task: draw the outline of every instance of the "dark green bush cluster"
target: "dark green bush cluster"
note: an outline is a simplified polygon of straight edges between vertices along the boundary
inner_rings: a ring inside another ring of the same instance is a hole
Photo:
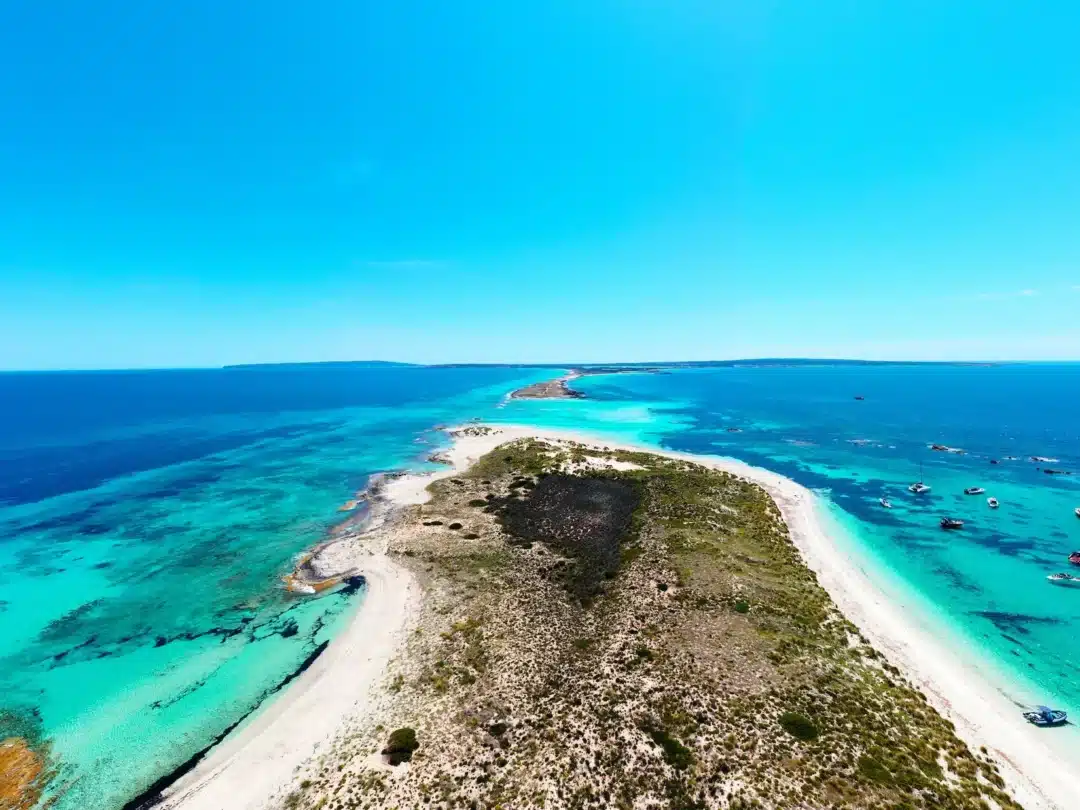
[[[670,765],[678,770],[685,770],[694,764],[693,752],[665,730],[661,728],[644,728],[651,738],[663,751],[665,761]]]
[[[414,728],[404,727],[398,729],[391,733],[385,746],[381,753],[386,756],[390,765],[396,765],[410,760],[414,752],[419,746]]]
[[[817,738],[819,733],[818,729],[814,723],[807,717],[797,712],[785,712],[779,719],[779,723],[788,733],[797,738],[804,741],[809,741]]]
[[[891,774],[885,766],[876,759],[870,756],[864,755],[859,757],[857,765],[859,774],[869,781],[881,784],[890,784],[892,780]]]

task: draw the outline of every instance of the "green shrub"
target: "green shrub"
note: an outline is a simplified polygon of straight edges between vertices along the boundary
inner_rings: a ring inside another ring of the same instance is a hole
[[[740,599],[735,602],[734,606],[734,610],[739,613],[745,614],[749,612],[750,606],[748,602],[744,599]]]
[[[475,507],[484,507],[488,505],[487,501],[483,499],[473,499],[468,502],[468,506]]]
[[[412,757],[413,753],[419,746],[414,728],[404,727],[396,730],[390,734],[386,745],[381,753],[388,758],[389,764],[394,765],[409,761]]]
[[[694,761],[693,752],[665,730],[654,728],[646,728],[645,730],[651,738],[663,751],[665,761],[677,770],[683,770],[691,766]]]
[[[794,712],[785,712],[779,719],[780,725],[789,733],[798,739],[805,741],[809,741],[817,738],[819,733],[818,729],[810,719],[800,713]]]
[[[879,761],[873,757],[866,755],[861,755],[857,764],[858,771],[861,776],[869,781],[880,784],[889,784],[893,781],[892,776],[888,769]]]

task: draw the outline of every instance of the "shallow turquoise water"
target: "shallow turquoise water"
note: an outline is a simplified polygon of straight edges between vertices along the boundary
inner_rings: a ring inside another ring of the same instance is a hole
[[[506,401],[508,390],[553,374],[545,369],[329,369],[321,371],[187,372],[120,375],[0,375],[0,545],[8,563],[0,571],[0,705],[50,741],[61,776],[53,786],[59,810],[118,808],[271,699],[362,603],[362,588],[313,599],[292,598],[279,587],[279,577],[341,517],[336,508],[378,471],[427,468],[425,457],[447,439],[433,427],[476,419],[557,427],[687,452],[730,455],[777,471],[827,495],[852,546],[933,611],[934,619],[1002,673],[1020,700],[1056,703],[1080,712],[1080,655],[1072,642],[1080,610],[1080,591],[1049,586],[1045,574],[1066,568],[1065,554],[1080,546],[1080,476],[1046,476],[1030,455],[1055,457],[1054,468],[1080,472],[1080,366],[1009,366],[993,368],[911,367],[717,369],[593,377],[576,382],[590,400]],[[978,483],[1003,502],[996,513],[961,490]],[[934,492],[918,500],[905,491],[921,465]],[[968,520],[963,532],[943,533],[936,524],[943,513]],[[931,452],[931,441],[966,448],[964,456]],[[879,508],[881,494],[892,497],[894,510]]]
[[[223,376],[215,372],[170,372],[145,375],[0,376],[0,404],[40,403],[36,410],[0,413],[0,545],[7,564],[0,568],[0,712],[0,725],[30,725],[49,742],[60,772],[51,789],[58,810],[118,808],[200,751],[282,688],[329,639],[362,601],[362,589],[348,588],[316,600],[292,596],[279,587],[295,556],[317,542],[343,516],[336,510],[376,472],[407,467],[421,470],[440,437],[431,427],[461,421],[497,407],[508,389],[548,376],[547,370],[342,371],[315,377],[281,372]],[[69,417],[55,407],[58,385],[87,409]]]

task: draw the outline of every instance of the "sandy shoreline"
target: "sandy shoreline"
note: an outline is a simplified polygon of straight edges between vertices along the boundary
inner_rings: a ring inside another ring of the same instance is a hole
[[[189,810],[251,810],[268,806],[288,793],[298,769],[347,728],[351,718],[364,716],[378,704],[377,689],[388,665],[410,631],[419,609],[420,590],[412,575],[375,547],[359,554],[353,548],[350,561],[360,567],[366,582],[364,600],[346,629],[331,641],[325,652],[286,691],[252,721],[214,748],[194,770],[164,791],[165,798],[159,807]]]
[[[984,746],[1000,761],[1002,774],[1016,799],[1029,810],[1063,810],[1080,806],[1080,767],[1048,744],[1047,732],[1024,724],[1015,705],[981,676],[975,663],[965,661],[929,628],[922,626],[904,605],[891,602],[869,573],[829,538],[820,510],[824,508],[816,494],[789,479],[732,459],[667,452],[650,446],[610,442],[595,436],[523,426],[467,426],[451,431],[455,443],[443,454],[450,465],[432,474],[404,476],[387,481],[381,493],[387,507],[426,502],[426,486],[436,479],[455,475],[503,442],[528,437],[569,441],[680,458],[738,475],[762,486],[778,504],[801,555],[844,615],[956,725],[957,734],[973,748]],[[376,525],[360,535],[346,534],[322,548],[316,560],[329,574],[356,566],[369,582],[363,605],[347,627],[308,671],[258,718],[213,750],[203,763],[167,791],[163,807],[202,810],[267,807],[287,793],[299,768],[353,722],[368,716],[377,708],[387,665],[401,647],[418,613],[422,593],[413,577],[385,554]]]

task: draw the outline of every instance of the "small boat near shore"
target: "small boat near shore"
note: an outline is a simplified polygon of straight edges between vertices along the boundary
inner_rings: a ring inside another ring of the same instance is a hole
[[[1049,727],[1061,725],[1067,722],[1067,713],[1062,710],[1057,710],[1044,706],[1037,706],[1035,711],[1023,712],[1023,717],[1031,723],[1037,726],[1044,727]]]
[[[993,497],[989,497],[987,500],[988,508],[995,509],[999,508],[1000,504],[997,498]]]
[[[1051,584],[1080,587],[1080,577],[1064,572],[1059,572],[1048,576],[1047,579]]]
[[[982,487],[975,486],[975,487],[964,488],[964,495],[977,495],[984,494],[986,490]]]
[[[964,524],[963,520],[946,517],[940,519],[940,525],[942,529],[951,530],[955,530],[963,528]]]

